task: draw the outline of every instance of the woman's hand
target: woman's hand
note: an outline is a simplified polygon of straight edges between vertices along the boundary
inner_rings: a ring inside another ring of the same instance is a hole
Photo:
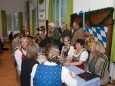
[[[67,58],[63,64],[63,65],[67,67],[68,66],[70,65],[70,62]]]
[[[71,71],[69,71],[69,73],[71,76],[71,77],[75,76],[75,73]]]
[[[70,55],[69,57],[68,55],[67,60],[72,61],[72,57]]]

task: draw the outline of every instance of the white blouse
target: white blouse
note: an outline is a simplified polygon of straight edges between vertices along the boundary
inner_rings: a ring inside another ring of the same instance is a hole
[[[62,74],[61,78],[62,82],[66,84],[68,86],[77,86],[77,81],[73,78],[72,77],[69,73],[70,72],[66,67],[62,66],[62,69],[61,76]],[[31,75],[31,83],[30,81],[31,86],[33,86],[33,79],[36,72],[37,66],[40,64],[35,64],[33,67]],[[47,61],[43,64],[46,65],[55,65],[53,66],[58,65],[56,63]]]
[[[22,51],[26,56],[26,52],[23,48],[21,53],[20,49],[17,49],[14,54],[15,59],[17,64],[17,69],[19,73],[21,70],[22,57]]]
[[[88,52],[84,50],[85,51],[82,51],[77,55],[74,54],[74,57],[78,57],[80,54],[80,60],[85,61],[88,59]],[[76,51],[76,50],[75,49],[75,51]]]
[[[68,52],[68,56],[66,57],[72,57],[74,54],[74,47],[72,46],[70,46],[70,48]],[[65,45],[64,47],[63,45],[61,52],[61,56],[62,54],[62,53],[64,50]]]

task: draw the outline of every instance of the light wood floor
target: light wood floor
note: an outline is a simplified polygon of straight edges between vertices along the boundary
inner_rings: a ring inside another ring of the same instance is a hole
[[[2,56],[0,56],[0,86],[19,86],[17,81],[16,78],[16,72],[14,64],[14,58],[13,58],[10,50],[8,51],[4,51]],[[115,86],[115,84],[108,84],[105,86]],[[6,45],[4,46],[9,48],[9,45],[8,44],[4,44]]]
[[[0,86],[18,86],[18,84],[16,78],[16,72],[14,64],[14,58],[13,58],[11,53],[10,50],[8,51],[4,51],[2,55],[1,57],[0,55]],[[5,43],[5,47],[9,47],[7,43],[7,46]]]

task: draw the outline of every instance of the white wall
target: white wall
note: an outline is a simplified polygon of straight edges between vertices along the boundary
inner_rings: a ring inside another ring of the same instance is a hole
[[[37,7],[37,0],[30,0],[30,28],[32,28],[32,16],[31,18],[32,14],[32,10]],[[46,5],[45,8],[46,6],[45,10],[46,8],[45,13],[44,15],[46,20],[48,20],[48,10],[49,0],[45,0],[46,1]],[[39,22],[39,27],[42,26],[46,26],[46,21],[44,22]],[[38,4],[38,9],[41,10],[39,9],[43,7],[44,8],[43,6]],[[38,13],[38,19],[39,19],[39,11]],[[32,30],[30,30],[30,33],[32,33]],[[37,28],[38,23],[36,26]],[[38,3],[39,3],[39,2],[38,1]],[[39,7],[40,6],[42,7]],[[39,21],[39,20],[38,20],[38,21]]]
[[[3,10],[9,11],[12,12],[17,11],[15,12],[20,11],[24,11],[24,0],[0,0],[0,9]]]
[[[79,13],[80,11],[81,10],[85,12],[89,11],[94,10],[100,9],[108,7],[114,7],[114,0],[73,0],[73,13]]]
[[[5,10],[7,12],[12,12],[10,13],[15,12],[23,12],[23,22],[26,27],[25,11],[25,0],[0,0],[0,10]],[[2,34],[2,30],[1,21],[1,17],[0,19],[0,35]]]
[[[49,0],[46,0],[46,20],[48,20],[48,12],[49,4]]]

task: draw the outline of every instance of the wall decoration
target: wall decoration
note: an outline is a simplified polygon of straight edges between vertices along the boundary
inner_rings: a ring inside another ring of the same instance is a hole
[[[97,41],[101,42],[105,49],[106,49],[107,38],[108,32],[108,27],[100,26],[102,27],[86,27],[84,31],[84,32],[88,34],[89,32],[89,39],[87,39],[87,35],[85,38],[88,40],[85,40],[90,42],[94,40]],[[90,45],[89,44],[89,46],[90,46]]]
[[[85,25],[86,29],[85,27],[85,32],[90,33],[88,34],[96,36],[94,37],[96,41],[100,41],[104,46],[105,48],[106,54],[108,57],[109,58],[110,58],[111,50],[112,37],[113,27],[114,22],[113,20],[113,16],[114,8],[110,7],[108,8],[106,8],[92,11],[86,12],[85,13]],[[79,16],[75,13],[76,14],[72,14],[71,17],[71,24],[72,26],[73,22],[81,22],[82,25],[83,18],[83,14],[79,15]]]
[[[38,11],[38,17],[39,27],[42,26],[46,26],[46,0],[39,0]]]

